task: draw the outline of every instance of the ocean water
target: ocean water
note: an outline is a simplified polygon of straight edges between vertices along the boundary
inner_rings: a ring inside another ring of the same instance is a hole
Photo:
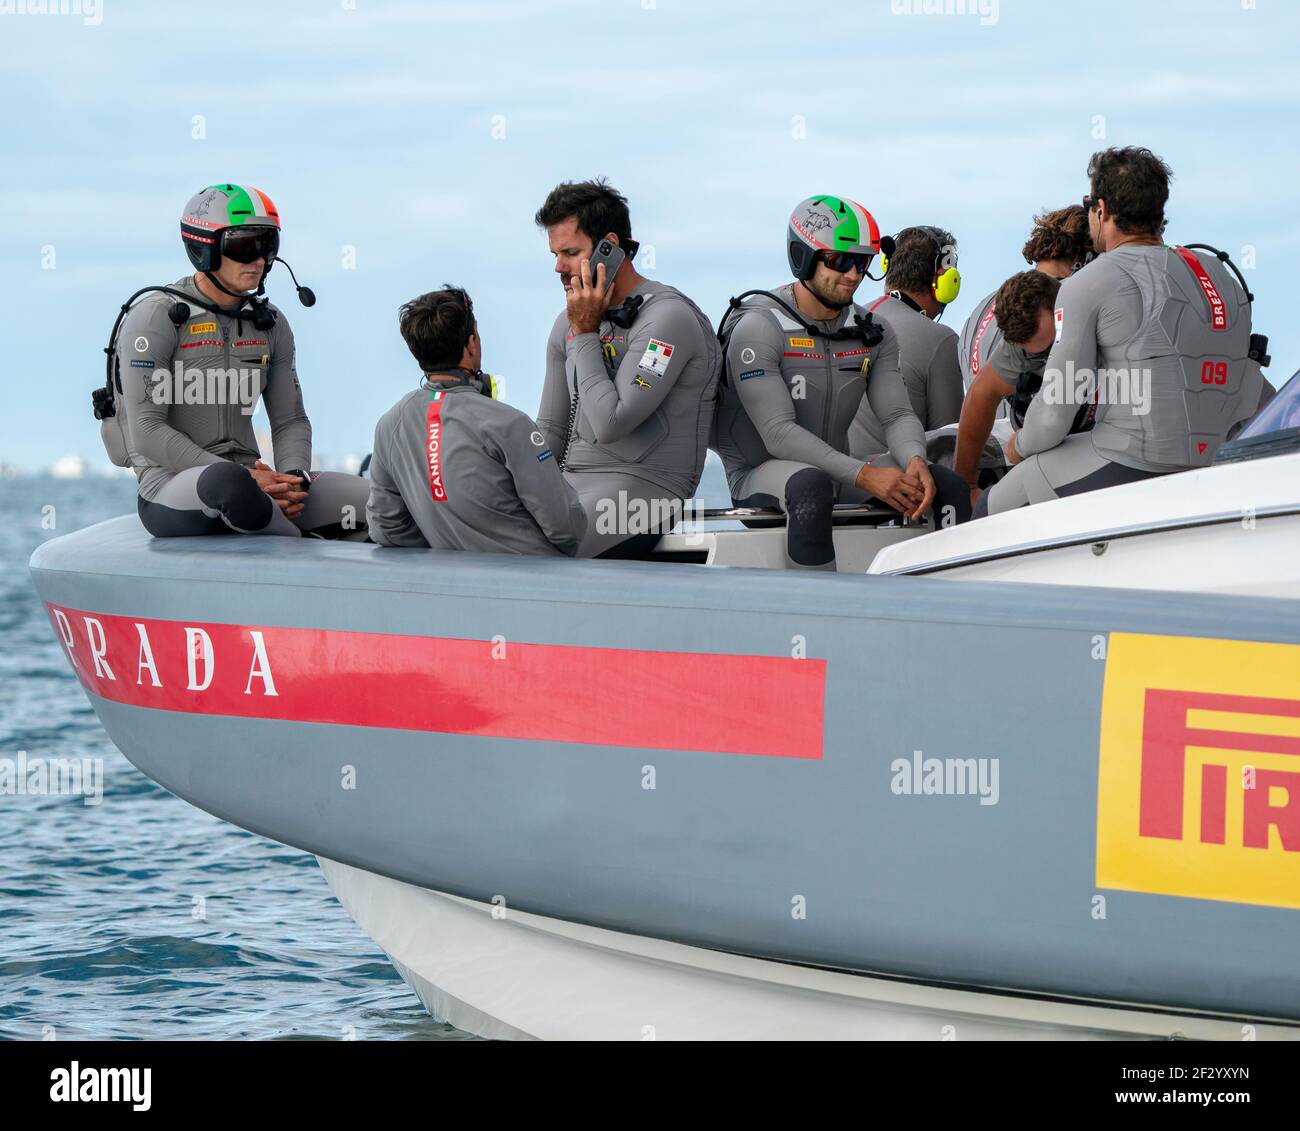
[[[65,659],[30,583],[27,560],[40,542],[134,509],[133,480],[0,479],[0,758],[102,758],[103,802],[87,807],[81,797],[0,795],[0,1037],[12,1039],[466,1039],[468,1035],[431,1018],[388,961],[334,899],[313,856],[245,832],[191,806],[145,778],[111,745]]]

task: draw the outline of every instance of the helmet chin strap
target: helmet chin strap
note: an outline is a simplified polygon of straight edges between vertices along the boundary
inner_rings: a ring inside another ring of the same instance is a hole
[[[832,300],[828,300],[810,287],[807,280],[799,280],[799,282],[812,297],[823,305],[838,312],[843,310],[847,307],[852,304],[852,301],[845,303],[836,302]]]
[[[224,286],[211,270],[204,271],[204,275],[217,289],[240,301],[234,312],[240,334],[243,334],[242,317],[251,316],[255,326],[268,330],[274,323],[274,315],[268,315],[268,304],[265,298],[265,280],[269,270],[269,264],[262,274],[256,291],[252,294],[235,292]]]
[[[252,295],[247,292],[235,292],[224,286],[212,271],[208,270],[204,272],[205,277],[219,290],[231,297],[241,300],[249,301],[262,296],[265,292],[265,279],[268,271],[264,270],[256,290]]]

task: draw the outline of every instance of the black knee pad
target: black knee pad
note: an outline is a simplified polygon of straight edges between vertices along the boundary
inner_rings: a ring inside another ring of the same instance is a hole
[[[182,510],[169,507],[139,497],[137,503],[138,513],[144,527],[155,538],[204,536],[229,532],[220,519],[208,517],[201,509]]]
[[[972,513],[970,498],[970,489],[965,480],[952,469],[932,462],[928,466],[935,484],[936,492],[932,508],[936,526],[960,524],[970,520]]]
[[[261,531],[271,520],[275,504],[263,491],[245,468],[230,461],[223,461],[204,468],[196,482],[195,489],[201,503],[207,509],[217,511],[230,526],[242,531]]]
[[[818,469],[808,468],[795,473],[786,483],[787,551],[792,561],[803,566],[821,566],[832,562],[835,556],[832,532],[832,517],[835,493],[833,484],[828,474]]]

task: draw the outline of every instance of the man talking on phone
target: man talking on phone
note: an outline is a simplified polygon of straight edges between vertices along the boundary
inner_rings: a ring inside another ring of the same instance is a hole
[[[549,337],[539,426],[587,514],[587,530],[578,557],[630,558],[645,555],[672,526],[698,486],[707,450],[721,351],[710,324],[698,307],[676,288],[643,277],[632,264],[639,245],[632,239],[627,199],[602,180],[557,185],[534,217],[545,231],[567,302]]]

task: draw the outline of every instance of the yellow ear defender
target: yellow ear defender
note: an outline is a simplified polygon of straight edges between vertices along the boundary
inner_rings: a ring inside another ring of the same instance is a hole
[[[943,306],[951,304],[959,295],[961,283],[961,276],[955,264],[956,259],[955,254],[953,266],[944,268],[945,248],[940,232],[930,226],[918,225],[915,229],[925,233],[934,243],[936,251],[934,269],[934,277],[931,285],[933,297]],[[881,261],[881,276],[888,275],[889,257],[882,248]]]
[[[941,272],[935,279],[932,288],[936,301],[945,306],[951,304],[959,295],[961,283],[960,274],[956,267],[950,267]]]
[[[937,302],[944,306],[949,305],[958,297],[960,291],[961,277],[956,265],[956,254],[944,244],[943,234],[933,227],[923,225],[917,227],[930,237],[936,249],[932,293]],[[951,254],[952,265],[945,267],[944,262],[947,254]]]

